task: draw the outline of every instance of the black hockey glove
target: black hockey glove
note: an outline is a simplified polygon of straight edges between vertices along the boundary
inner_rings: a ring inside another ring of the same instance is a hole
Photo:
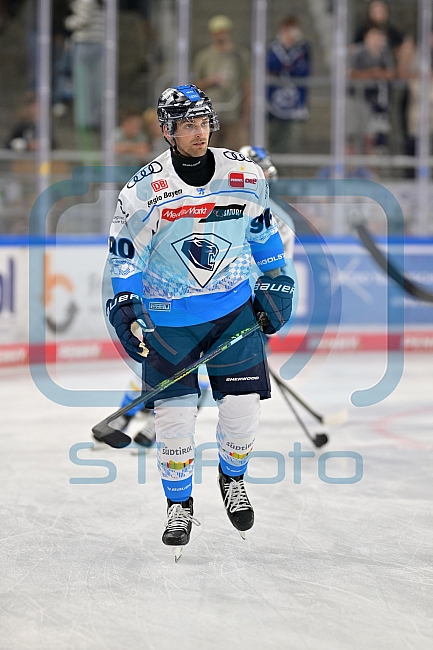
[[[144,333],[154,331],[155,327],[144,307],[139,296],[136,294],[128,292],[121,292],[112,299],[109,299],[106,304],[106,312],[111,324],[115,329],[118,337],[124,348],[130,357],[139,362],[143,362],[148,353],[145,343],[135,336],[141,331]]]
[[[289,320],[292,310],[292,304],[294,289],[294,280],[288,276],[284,275],[280,275],[274,278],[265,275],[258,278],[254,289],[255,293],[255,298],[253,304],[253,308],[257,318],[262,327],[263,332],[268,335],[273,334],[281,329],[285,323]]]

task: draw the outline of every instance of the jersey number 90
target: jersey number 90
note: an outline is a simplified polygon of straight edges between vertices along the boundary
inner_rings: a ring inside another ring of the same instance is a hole
[[[114,255],[127,259],[131,259],[134,257],[135,251],[133,244],[129,239],[125,238],[120,238],[117,242],[114,237],[110,236],[109,241],[109,252]]]

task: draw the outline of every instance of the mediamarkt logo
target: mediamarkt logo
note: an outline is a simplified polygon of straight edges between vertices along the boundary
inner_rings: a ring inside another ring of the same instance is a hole
[[[212,211],[215,206],[215,203],[205,203],[207,204],[193,205],[187,205],[176,208],[166,208],[162,210],[162,219],[174,222],[178,219],[183,218],[198,218],[202,219],[207,217]]]
[[[253,174],[241,172],[231,172],[229,175],[229,186],[236,188],[245,188],[243,187],[252,188],[256,188],[258,180],[257,176]]]
[[[165,179],[161,179],[151,183],[152,189],[153,187],[154,192],[157,192],[168,188],[168,183]]]

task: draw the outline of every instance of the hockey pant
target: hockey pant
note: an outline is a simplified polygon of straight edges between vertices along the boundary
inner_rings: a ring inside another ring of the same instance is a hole
[[[175,502],[185,501],[191,496],[195,446],[194,441],[195,423],[197,415],[197,395],[191,394],[155,401],[155,423],[157,446],[157,463],[166,497]],[[228,395],[218,401],[219,414],[216,433],[219,460],[223,472],[230,476],[237,476],[245,473],[259,423],[260,409],[260,398],[257,393],[242,395]]]

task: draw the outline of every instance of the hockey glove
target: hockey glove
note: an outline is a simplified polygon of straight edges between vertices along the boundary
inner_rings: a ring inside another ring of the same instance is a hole
[[[121,292],[112,299],[109,299],[106,304],[106,312],[111,324],[115,329],[118,337],[124,348],[130,357],[139,362],[143,362],[148,353],[145,343],[137,337],[141,330],[144,333],[154,331],[155,327],[144,307],[139,296],[136,294],[128,292]]]
[[[263,332],[268,335],[273,334],[281,329],[285,323],[289,320],[292,310],[292,304],[294,289],[294,280],[288,276],[284,275],[280,275],[274,278],[265,275],[258,278],[255,287],[255,298],[253,304],[253,308],[257,318],[262,327]]]

